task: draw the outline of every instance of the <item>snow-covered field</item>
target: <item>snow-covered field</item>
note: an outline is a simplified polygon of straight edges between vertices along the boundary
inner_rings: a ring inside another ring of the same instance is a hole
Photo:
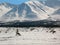
[[[58,27],[59,28],[54,27],[56,28],[52,28],[40,27],[35,27],[21,28],[16,28],[12,27],[14,28],[10,27],[11,28],[7,27],[9,28],[4,27],[6,28],[0,27],[0,45],[60,45],[60,28]]]

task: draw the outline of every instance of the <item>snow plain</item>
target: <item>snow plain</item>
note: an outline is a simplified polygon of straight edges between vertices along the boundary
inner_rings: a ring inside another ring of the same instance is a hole
[[[23,28],[14,28],[14,27],[11,27],[9,28],[9,27],[5,27],[3,28],[3,27],[0,27],[0,45],[60,45],[60,28],[59,27],[57,28],[55,27],[55,28],[46,28],[46,27],[28,27],[28,28],[25,28],[23,27]],[[16,31],[18,29],[19,32],[21,34],[21,36],[18,35],[16,35]],[[54,30],[52,31],[52,30]],[[54,31],[55,31],[55,32]],[[54,32],[54,33],[53,32]]]

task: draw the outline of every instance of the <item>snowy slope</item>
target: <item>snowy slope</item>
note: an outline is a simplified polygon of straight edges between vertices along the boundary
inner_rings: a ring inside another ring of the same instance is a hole
[[[0,20],[3,20],[4,22],[3,18],[5,17],[1,17],[4,15],[14,8],[16,6],[11,4],[4,2],[6,3],[1,3],[0,6]],[[1,19],[1,18],[2,18],[3,19]]]
[[[56,21],[60,21],[60,8],[58,9],[51,14],[51,17],[55,19]]]
[[[56,21],[60,21],[60,0],[48,0],[45,2],[45,6],[46,5],[49,7],[54,8],[55,11],[51,14],[50,13],[50,18]]]
[[[38,1],[29,1],[16,6],[14,6],[12,7],[12,5],[9,5],[10,7],[5,7],[5,3],[4,6],[5,8],[3,12],[1,11],[0,12],[2,12],[0,17],[0,21],[14,21],[15,20],[25,21],[25,20],[28,20],[28,21],[44,20],[44,19],[47,19],[50,17],[49,14],[53,13],[55,10],[53,8],[51,8],[41,3],[41,2]],[[1,7],[3,6],[3,5]],[[8,5],[8,4],[7,4]],[[2,8],[1,9],[2,9]]]
[[[0,17],[6,13],[10,10],[11,10],[11,8],[10,6],[9,8],[7,3],[4,3],[0,4]]]

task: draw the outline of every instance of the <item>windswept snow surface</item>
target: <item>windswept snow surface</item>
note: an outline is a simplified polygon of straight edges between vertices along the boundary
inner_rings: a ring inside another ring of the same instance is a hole
[[[0,27],[0,45],[60,45],[60,28],[53,28],[39,27],[35,27],[23,28],[12,28],[14,27],[10,28],[9,27],[7,28]],[[18,29],[18,31],[21,35],[22,36],[16,35],[16,30]],[[53,34],[53,32],[54,32],[54,33]]]

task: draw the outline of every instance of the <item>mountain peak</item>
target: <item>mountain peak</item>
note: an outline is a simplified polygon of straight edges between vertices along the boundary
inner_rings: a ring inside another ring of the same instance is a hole
[[[39,1],[29,1],[24,3],[28,4],[32,4],[31,5],[35,3],[38,4],[43,4]]]

